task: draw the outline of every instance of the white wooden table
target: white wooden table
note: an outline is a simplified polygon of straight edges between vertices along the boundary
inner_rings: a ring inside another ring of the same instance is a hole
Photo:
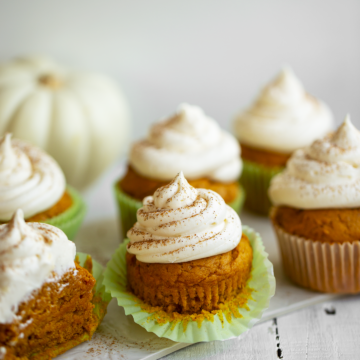
[[[281,359],[301,360],[306,359],[326,359],[351,360],[360,359],[360,296],[352,296],[310,307],[266,322],[255,326],[243,340],[234,339],[223,342],[202,343],[193,345],[162,358],[168,360],[202,359],[225,360],[237,360],[244,359],[248,360]]]
[[[162,358],[168,360],[205,359],[221,360],[244,359],[248,360],[279,359],[289,359],[293,360],[304,359],[323,359],[360,360],[360,295],[347,296],[299,310],[256,325],[242,340],[236,339],[220,342],[203,343],[192,345],[171,354]],[[89,210],[87,221],[96,220],[100,217],[104,218],[113,217],[116,210],[111,187],[113,182],[123,172],[123,167],[118,165],[109,171],[94,189],[88,192],[85,197],[88,204]],[[251,217],[244,212],[241,217],[245,223],[251,225]],[[92,249],[83,244],[84,248],[78,250],[92,253],[96,253],[96,248]],[[271,255],[278,249],[272,244],[266,248]],[[104,258],[111,258],[111,247],[109,247],[109,253],[103,252]],[[106,234],[98,233],[99,238],[106,238]],[[119,241],[111,235],[110,242]]]

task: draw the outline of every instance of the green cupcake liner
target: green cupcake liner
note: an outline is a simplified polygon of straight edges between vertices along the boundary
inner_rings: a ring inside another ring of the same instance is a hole
[[[246,198],[246,194],[244,188],[239,183],[239,191],[238,195],[234,201],[228,204],[231,207],[239,214],[241,211]]]
[[[68,239],[73,240],[86,214],[86,206],[84,202],[79,194],[73,187],[67,186],[67,190],[72,198],[73,203],[71,207],[59,215],[43,222],[59,228],[67,235]]]
[[[123,238],[126,238],[127,231],[137,222],[137,210],[144,206],[143,205],[142,202],[133,198],[125,193],[119,186],[118,181],[114,185],[114,189],[116,201],[118,209],[119,218],[122,231]]]
[[[111,296],[105,291],[105,287],[103,283],[104,277],[103,275],[104,271],[103,266],[101,265],[92,258],[92,274],[96,280],[95,292],[93,298],[92,303],[96,306],[92,309],[97,319],[98,325],[100,324],[106,314],[108,304],[111,300]],[[50,358],[53,358],[65,352],[86,341],[90,340],[93,334],[93,332],[89,333],[85,333],[75,338],[57,346],[55,348],[46,350],[44,353],[40,353],[32,354],[30,357],[31,360],[46,360]],[[77,255],[80,265],[86,268],[85,263],[89,255],[82,253],[78,252]]]
[[[126,247],[129,240],[120,245],[107,265],[104,275],[104,284],[107,292],[117,299],[118,305],[123,307],[126,315],[132,315],[136,323],[143,327],[148,331],[154,333],[158,336],[167,338],[177,342],[189,343],[193,343],[205,341],[224,340],[239,336],[249,330],[261,317],[265,309],[267,309],[271,298],[275,292],[275,278],[273,272],[273,265],[268,259],[268,255],[265,251],[264,246],[260,237],[255,231],[248,227],[244,226],[243,231],[249,238],[253,251],[253,258],[251,274],[246,287],[253,289],[250,297],[247,301],[246,308],[241,307],[237,308],[242,317],[234,317],[231,313],[231,318],[217,314],[213,316],[212,320],[204,319],[200,325],[195,321],[174,321],[165,323],[160,325],[154,318],[154,313],[149,313],[141,308],[145,305],[139,298],[127,291]]]
[[[95,302],[95,307],[93,310],[94,314],[96,314],[100,321],[100,323],[106,314],[107,304],[111,301],[112,297],[105,289],[104,280],[104,267],[92,258],[92,265],[93,263],[92,272],[93,277],[96,279],[95,293],[94,298],[98,297],[102,300]],[[78,256],[80,266],[84,267],[86,260],[89,255],[81,252],[77,252],[77,258]],[[105,306],[105,312],[103,311]]]
[[[252,162],[243,159],[243,169],[240,181],[244,188],[246,193],[245,207],[252,211],[262,215],[268,216],[271,206],[272,205],[268,196],[268,189],[272,178],[283,170],[283,167],[268,167]]]
[[[120,187],[118,181],[114,185],[114,189],[116,201],[118,207],[119,217],[123,238],[126,238],[127,231],[134,226],[137,221],[137,210],[144,206],[141,201],[135,199],[124,192]],[[229,204],[237,213],[240,213],[246,197],[244,189],[239,183],[239,193],[237,197],[233,202]]]

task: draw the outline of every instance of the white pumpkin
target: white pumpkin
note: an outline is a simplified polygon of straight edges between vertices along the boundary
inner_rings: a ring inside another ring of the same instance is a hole
[[[68,183],[78,188],[84,188],[97,178],[115,159],[128,143],[129,116],[127,103],[117,85],[110,79],[99,74],[71,71],[54,63],[48,59],[40,57],[18,58],[10,62],[0,65],[0,137],[7,132],[11,132],[14,138],[20,138],[28,141],[42,148],[56,159],[65,173]]]

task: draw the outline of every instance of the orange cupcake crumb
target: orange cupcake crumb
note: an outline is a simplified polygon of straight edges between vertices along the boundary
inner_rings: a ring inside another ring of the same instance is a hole
[[[289,154],[271,151],[262,149],[258,149],[244,144],[242,142],[241,147],[241,155],[242,159],[246,160],[269,167],[285,167],[286,163],[292,154]]]
[[[66,190],[63,195],[59,201],[54,205],[50,208],[40,213],[34,215],[26,220],[28,222],[42,222],[48,220],[61,214],[71,207],[72,203],[73,203],[72,199],[70,195]]]
[[[34,359],[38,358],[49,359],[90,338],[98,325],[98,320],[93,313],[94,306],[92,302],[94,285],[96,281],[88,271],[75,263],[76,269],[66,273],[59,280],[45,283],[41,289],[34,291],[29,300],[20,304],[16,318],[11,324],[0,324],[0,346],[6,349],[5,359]]]
[[[129,164],[126,175],[120,180],[118,184],[121,189],[130,196],[140,201],[142,201],[144,197],[153,195],[156,190],[160,187],[167,185],[169,181],[162,181],[154,179],[149,179],[138,174]],[[230,203],[236,199],[239,194],[239,188],[237,182],[226,183],[216,182],[206,178],[200,178],[202,179],[188,180],[189,184],[194,187],[212,190],[221,195],[226,203]]]
[[[328,209],[303,210],[284,206],[281,206],[274,209],[272,217],[274,222],[289,234],[298,236],[315,241],[334,243],[354,242],[360,239],[360,208]]]
[[[135,255],[126,253],[128,283],[132,292],[151,307],[159,307],[167,313],[192,314],[201,314],[204,310],[209,312],[220,309],[220,305],[234,297],[239,290],[245,287],[251,271],[253,254],[249,239],[243,234],[241,240],[236,248],[226,253],[192,261],[181,263],[160,264],[156,263],[144,263],[137,260]]]

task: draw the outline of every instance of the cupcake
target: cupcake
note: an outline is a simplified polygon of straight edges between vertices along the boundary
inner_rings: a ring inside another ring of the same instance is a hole
[[[191,186],[181,171],[170,183],[157,189],[153,196],[146,197],[143,201],[143,207],[137,211],[137,222],[127,233],[129,239],[121,245],[106,269],[104,282],[107,291],[118,298],[118,303],[125,307],[126,314],[131,313],[139,324],[161,336],[165,336],[175,341],[191,342],[216,340],[237,336],[250,327],[258,319],[268,302],[274,289],[274,282],[269,263],[263,250],[260,238],[250,228],[243,229],[239,216],[231,207],[227,205],[218,193],[207,189],[197,189]],[[217,316],[217,326],[210,321],[202,327],[201,316],[209,319]],[[143,317],[156,320],[160,323],[148,328],[149,324],[144,324]],[[239,313],[240,308],[249,310],[250,314],[245,315]],[[132,312],[146,311],[140,318]],[[250,298],[256,303],[253,308],[247,303]],[[227,317],[226,330],[223,330],[225,321],[222,316]],[[177,330],[176,325],[181,322],[182,329]],[[195,335],[192,329],[195,323],[197,330]],[[188,322],[193,322],[188,332]],[[255,283],[249,285],[250,277]],[[161,326],[168,322],[168,328]],[[126,289],[132,294],[130,299]],[[236,318],[232,323],[232,313]]]
[[[253,254],[248,238],[242,234],[240,219],[232,208],[226,205],[220,195],[210,190],[196,189],[189,185],[181,172],[171,183],[156,190],[154,195],[144,198],[144,207],[137,212],[137,222],[128,232],[129,243],[127,249],[127,270],[129,286],[133,293],[152,306],[159,306],[168,311],[177,311],[178,313],[197,312],[203,309],[210,311],[218,308],[219,303],[223,302],[233,295],[238,289],[244,287],[250,275]]]
[[[360,292],[360,269],[359,264],[360,242],[360,230],[358,221],[360,213],[360,133],[352,124],[348,116],[338,130],[320,140],[316,140],[311,146],[296,151],[288,161],[286,169],[272,180],[269,190],[270,199],[275,206],[271,213],[272,220],[281,250],[284,269],[289,278],[301,286],[322,292],[341,293],[353,293]]]
[[[158,188],[167,184],[181,169],[191,185],[197,188],[203,188],[212,190],[218,193],[224,198],[225,202],[231,206],[238,212],[241,207],[244,198],[244,194],[237,181],[241,172],[242,164],[239,158],[240,148],[235,138],[227,132],[223,131],[215,121],[204,114],[203,110],[198,107],[184,104],[179,107],[176,113],[169,118],[154,124],[150,129],[147,139],[136,142],[131,147],[127,172],[123,178],[115,184],[115,190],[120,212],[122,227],[124,236],[136,221],[136,212],[142,205],[143,198],[152,195]]]
[[[4,223],[10,220],[14,212],[19,208],[23,210],[26,221],[45,222],[58,227],[65,232],[70,239],[74,237],[85,215],[86,209],[83,201],[75,190],[66,185],[64,174],[54,159],[38,148],[18,139],[11,140],[11,134],[6,134],[0,141],[0,223]]]
[[[268,197],[267,192],[271,178],[283,170],[293,151],[309,145],[315,140],[327,134],[333,128],[333,119],[330,110],[324,103],[310,95],[304,90],[303,86],[290,69],[285,68],[280,73],[271,83],[264,88],[254,103],[237,117],[234,123],[235,133],[241,144],[243,162],[244,166],[241,178],[241,183],[244,187],[247,194],[245,207],[255,212],[266,215],[268,214],[271,204]]]
[[[96,280],[89,271],[74,261],[76,253],[75,244],[67,239],[66,235],[59,229],[48,224],[40,223],[25,223],[23,216],[23,212],[19,209],[7,224],[0,225],[0,359],[50,359],[77,345],[82,342],[89,340],[101,321],[105,314],[107,303],[96,290]],[[92,267],[90,256],[87,260],[88,267]]]

